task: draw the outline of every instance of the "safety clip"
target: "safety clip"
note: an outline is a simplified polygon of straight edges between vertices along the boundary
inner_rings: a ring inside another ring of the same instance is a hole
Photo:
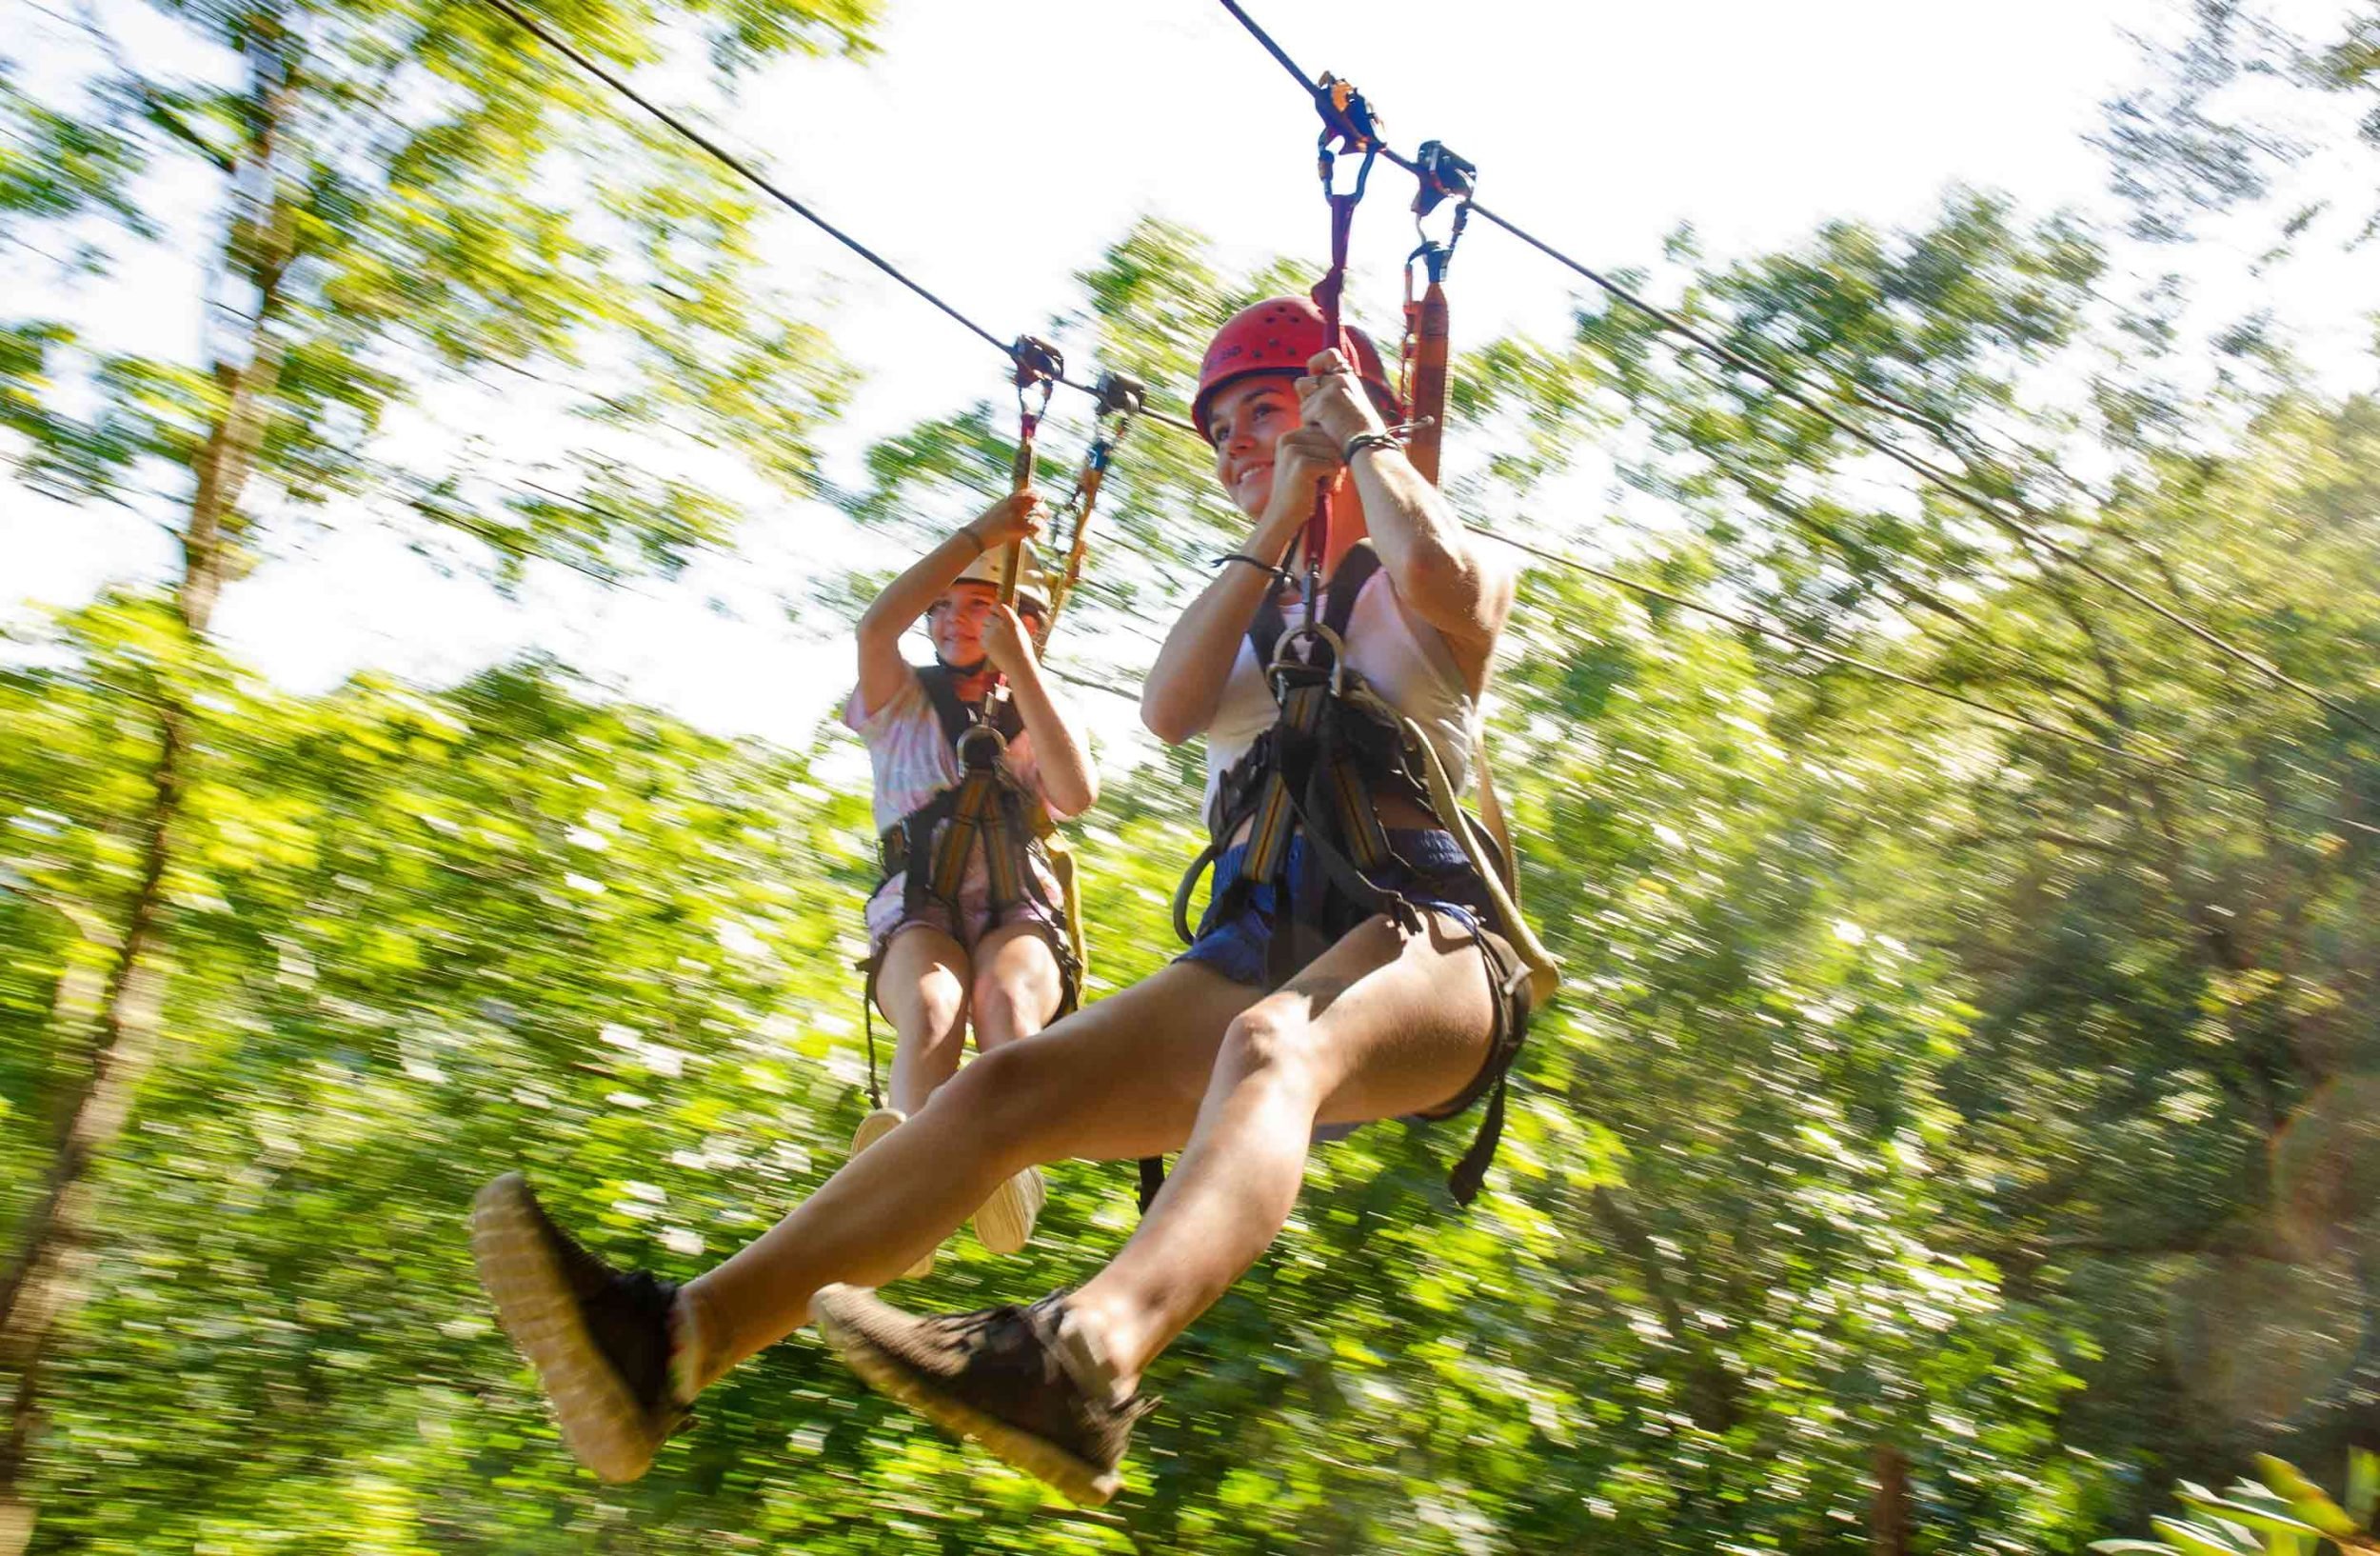
[[[996,766],[1006,750],[1007,741],[999,729],[988,723],[976,723],[962,732],[954,748],[962,768],[971,770],[984,770]],[[980,748],[983,751],[980,758],[977,753]]]
[[[1020,489],[1031,471],[1028,463],[1030,444],[1050,403],[1056,383],[1064,376],[1063,357],[1055,346],[1037,337],[1020,336],[1008,350],[1014,365],[1014,378],[1021,420],[1019,464]],[[1038,403],[1031,396],[1036,386],[1040,389]]]
[[[1266,675],[1275,685],[1276,698],[1279,696],[1279,683],[1286,677],[1315,669],[1314,651],[1318,648],[1329,653],[1328,687],[1334,697],[1343,693],[1346,654],[1344,641],[1328,626],[1319,621],[1299,625],[1285,631],[1278,642]],[[1311,645],[1299,652],[1292,652],[1299,645]]]

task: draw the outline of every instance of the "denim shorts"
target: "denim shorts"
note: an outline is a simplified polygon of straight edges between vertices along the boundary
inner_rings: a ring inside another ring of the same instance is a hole
[[[1460,1114],[1492,1090],[1512,1063],[1526,1034],[1529,1010],[1524,972],[1509,942],[1495,929],[1491,899],[1458,838],[1444,829],[1387,830],[1391,860],[1366,876],[1378,888],[1398,893],[1417,908],[1444,914],[1461,924],[1484,958],[1495,1001],[1490,1054],[1472,1082],[1454,1096],[1411,1119],[1430,1123]],[[1253,886],[1244,908],[1219,922],[1213,906],[1241,874],[1247,845],[1230,847],[1215,863],[1209,908],[1191,945],[1177,960],[1208,966],[1237,983],[1261,987],[1267,983],[1270,945],[1277,934],[1293,931],[1312,941],[1298,958],[1299,966],[1315,958],[1361,921],[1311,928],[1287,923],[1279,909],[1284,886],[1293,900],[1316,864],[1302,836],[1293,838],[1280,884]],[[1316,1140],[1343,1139],[1357,1125],[1318,1126]]]
[[[1219,922],[1214,908],[1243,872],[1248,845],[1235,844],[1219,856],[1213,868],[1209,907],[1189,948],[1177,960],[1206,965],[1235,982],[1262,987],[1268,980],[1269,950],[1276,934],[1291,932],[1313,939],[1297,962],[1310,961],[1355,925],[1326,925],[1311,929],[1283,921],[1283,890],[1293,902],[1309,884],[1309,874],[1320,868],[1302,835],[1292,838],[1280,883],[1253,886],[1242,909]],[[1390,860],[1366,877],[1377,887],[1403,897],[1418,908],[1447,913],[1476,935],[1492,923],[1489,899],[1458,839],[1443,828],[1389,829]]]

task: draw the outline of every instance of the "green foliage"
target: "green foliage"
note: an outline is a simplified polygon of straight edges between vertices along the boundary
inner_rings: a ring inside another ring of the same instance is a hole
[[[1564,339],[1478,342],[1458,372],[1454,436],[1480,460],[1457,500],[1513,526],[1607,444],[1623,483],[1616,509],[1540,514],[1530,534],[1630,552],[1640,572],[2165,764],[2132,767],[1547,568],[1526,576],[1498,675],[1495,743],[1534,914],[1574,981],[1531,1036],[1498,1171],[1468,1213],[1442,1187],[1461,1129],[1382,1124],[1320,1152],[1289,1233],[1168,1355],[1118,1511],[1081,1516],[865,1393],[803,1337],[733,1374],[644,1483],[604,1489],[574,1470],[472,1284],[459,1224],[477,1184],[522,1164],[603,1252],[686,1275],[768,1225],[839,1162],[861,1106],[857,907],[874,870],[846,757],[715,740],[530,661],[439,692],[367,678],[318,698],[276,693],[215,654],[167,597],[109,596],[23,645],[0,688],[0,1225],[21,1221],[44,1165],[53,1102],[88,1071],[96,1013],[140,880],[169,706],[188,715],[167,907],[166,1051],[90,1187],[102,1210],[79,1307],[48,1366],[39,1551],[1322,1550],[1838,1550],[1866,1541],[1877,1449],[1906,1458],[1915,1551],[2148,1551],[2367,1549],[2380,1464],[2357,1453],[2335,1503],[2283,1465],[2160,1517],[2147,1486],[2239,1464],[2253,1444],[2331,1463],[2368,1418],[2380,1252],[2380,760],[2355,727],[2270,691],[1951,504],[1892,484],[1856,444],[1760,385],[1692,366],[1635,317],[1586,303]],[[46,318],[0,330],[0,416],[27,482],[125,502],[160,465],[191,474],[253,397],[257,481],[296,503],[368,494],[490,544],[610,576],[669,568],[732,533],[735,511],[694,469],[630,456],[612,435],[693,429],[792,491],[816,482],[809,434],[843,385],[821,334],[760,296],[751,204],[569,83],[476,5],[382,0],[288,11],[169,8],[243,88],[125,76],[69,107],[11,97],[0,205],[11,236],[131,215],[153,165],[238,186],[212,251],[263,302],[219,355],[107,355]],[[1834,222],[1785,251],[1710,268],[1679,240],[1683,312],[1755,358],[1798,361],[1858,419],[2046,511],[2073,546],[2380,719],[2380,405],[2315,393],[2254,330],[2193,340],[2179,295],[2113,300],[2097,234],[1960,192],[1915,232]],[[1108,488],[1088,593],[1055,648],[1061,668],[1159,617],[1240,522],[1214,494],[1202,446],[1144,427]],[[1227,274],[1187,229],[1142,220],[1102,255],[1053,328],[1076,357],[1180,386],[1213,319],[1298,277]],[[1193,851],[1199,754],[1177,750],[1112,782],[1081,836],[1098,996],[1162,964],[1175,869]],[[960,1308],[1080,1281],[1132,1225],[1126,1168],[1063,1164],[1035,1248],[997,1262],[962,1240],[917,1300]],[[871,526],[924,525],[1004,481],[1006,408],[972,407],[886,438],[847,509]],[[530,484],[485,441],[398,436],[459,377],[486,370],[580,413]],[[862,46],[869,7],[687,7],[716,65]],[[664,16],[593,4],[556,18],[614,61],[658,64]],[[285,86],[307,104],[277,150],[258,146]],[[228,519],[252,549],[273,504],[249,498]],[[1044,446],[1045,485],[1073,458],[1063,426]]]
[[[2326,1542],[2349,1553],[2374,1548],[2373,1523],[2375,1494],[2380,1492],[2380,1457],[2364,1448],[2350,1450],[2347,1501],[2353,1512],[2332,1500],[2291,1464],[2268,1454],[2256,1458],[2260,1480],[2239,1480],[2221,1496],[2185,1481],[2178,1495],[2196,1517],[2190,1520],[2159,1518],[2152,1523],[2171,1544],[2132,1540],[2094,1541],[2092,1551],[2162,1556],[2315,1556]]]
[[[108,63],[74,101],[43,104],[0,80],[10,136],[0,152],[0,221],[30,246],[76,218],[111,217],[124,231],[82,267],[104,266],[149,239],[212,250],[215,289],[203,357],[95,352],[53,321],[1,319],[0,403],[20,476],[53,492],[131,500],[169,469],[204,491],[201,466],[252,413],[256,494],[226,515],[225,532],[254,549],[253,516],[267,493],[299,506],[387,497],[493,547],[503,569],[540,556],[617,571],[678,564],[689,547],[715,542],[739,515],[713,494],[620,476],[620,433],[658,440],[682,466],[693,446],[733,449],[782,490],[806,495],[818,482],[812,426],[838,410],[849,381],[823,336],[759,277],[761,208],[716,165],[588,90],[563,63],[484,6],[459,0],[163,10],[197,76],[228,69],[243,78],[237,90],[140,70],[101,38]],[[861,50],[875,8],[863,0],[677,7],[670,15],[583,5],[562,19],[591,50],[623,66],[655,62],[673,29],[698,31],[720,63],[745,69],[784,51]],[[515,414],[505,444],[474,438],[416,464],[424,440],[388,434],[459,398],[490,398]],[[142,214],[148,180],[171,177],[214,183],[225,212],[212,233],[162,233]],[[589,441],[541,449],[521,409],[538,409]],[[540,464],[581,478],[559,495],[522,472]],[[595,365],[617,393],[581,388]]]

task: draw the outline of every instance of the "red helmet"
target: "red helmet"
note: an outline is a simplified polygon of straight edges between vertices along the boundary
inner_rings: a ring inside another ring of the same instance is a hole
[[[1214,396],[1223,388],[1241,379],[1260,374],[1303,375],[1312,358],[1325,349],[1326,335],[1321,309],[1307,297],[1280,296],[1251,305],[1224,323],[1213,339],[1202,360],[1192,409],[1193,420],[1207,437],[1207,413]],[[1354,362],[1359,376],[1384,418],[1400,421],[1403,413],[1376,346],[1360,329],[1342,323],[1340,350]]]

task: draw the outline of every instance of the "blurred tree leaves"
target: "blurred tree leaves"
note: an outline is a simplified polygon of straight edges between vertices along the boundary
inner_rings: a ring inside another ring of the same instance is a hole
[[[1907,1457],[1918,1550],[2058,1552],[2147,1522],[2167,1475],[2220,1480],[2267,1443],[2316,1464],[2373,1431],[2380,1166],[2374,840],[2328,817],[2380,821],[2380,764],[2352,729],[2238,679],[2153,618],[2040,564],[1761,386],[1687,360],[1636,319],[1584,299],[1562,339],[1480,341],[1457,374],[1463,508],[1558,543],[1627,550],[1647,575],[2240,787],[2152,776],[1543,568],[1527,577],[1498,682],[1497,747],[1534,908],[1575,984],[1535,1033],[1491,1192],[1462,1215],[1441,1187],[1458,1129],[1381,1125],[1320,1154],[1289,1235],[1169,1356],[1118,1512],[1079,1516],[870,1396],[801,1338],[729,1379],[647,1482],[604,1490],[572,1468],[470,1282],[459,1216],[486,1175],[523,1163],[605,1251],[684,1274],[753,1234],[835,1166],[860,1104],[856,907],[871,876],[863,795],[830,791],[822,756],[714,740],[530,662],[436,693],[367,678],[321,698],[274,693],[211,652],[180,597],[112,596],[68,619],[0,682],[0,1218],[22,1219],[142,881],[171,706],[186,714],[159,1065],[97,1181],[110,1208],[51,1378],[38,1550],[1280,1550],[1847,1549],[1864,1543],[1877,1446]],[[250,85],[116,78],[69,110],[10,93],[0,189],[11,236],[139,215],[142,170],[169,157],[227,180],[220,357],[109,353],[36,316],[0,332],[0,406],[28,482],[96,499],[204,466],[248,394],[258,492],[308,505],[370,494],[494,547],[613,576],[674,567],[735,523],[715,482],[627,457],[607,435],[667,423],[803,491],[843,380],[821,334],[757,295],[750,208],[538,59],[474,6],[173,10],[234,56],[280,26],[313,94],[257,160],[279,62]],[[2175,293],[2117,297],[2100,235],[1961,191],[1913,232],[1831,223],[1786,251],[1716,266],[1676,245],[1680,311],[1755,358],[1799,363],[1862,421],[2053,512],[2063,535],[2301,675],[2380,714],[2380,408],[2314,392],[2254,330],[2195,341]],[[1198,444],[1146,427],[1110,483],[1089,599],[1056,652],[1096,657],[1190,587],[1231,525]],[[1297,277],[1225,273],[1191,230],[1146,219],[1121,236],[1051,325],[1078,357],[1180,386],[1214,318]],[[1194,848],[1196,753],[1171,752],[1116,783],[1082,834],[1100,992],[1162,963],[1174,869]],[[920,1299],[962,1307],[1080,1280],[1132,1224],[1126,1168],[1065,1165],[1035,1250],[997,1263],[963,1242]],[[1007,416],[990,405],[921,420],[874,450],[854,516],[896,531],[1002,484]],[[411,460],[393,429],[476,371],[572,391],[571,435],[534,470],[466,436]],[[865,10],[698,9],[706,55],[739,72],[781,50],[862,48]],[[657,18],[583,6],[557,19],[610,59],[655,62]],[[1620,481],[1609,506],[1566,481],[1602,445]],[[231,540],[261,548],[276,502],[234,503]]]

